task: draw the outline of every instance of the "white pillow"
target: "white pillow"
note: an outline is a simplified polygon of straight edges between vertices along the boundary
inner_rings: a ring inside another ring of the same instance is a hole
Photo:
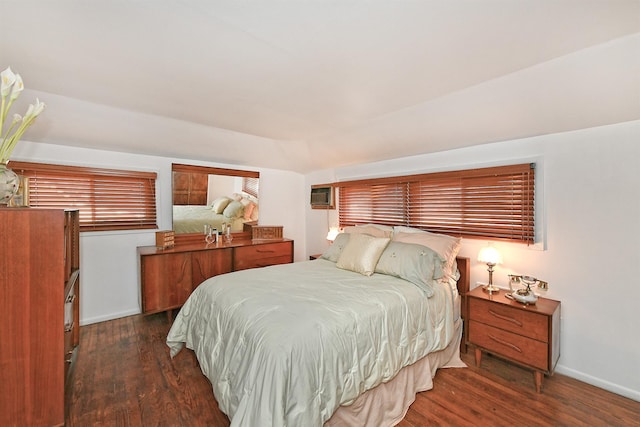
[[[213,201],[212,206],[212,211],[217,214],[222,214],[224,210],[227,206],[232,200],[231,198],[225,196],[217,198]]]
[[[387,226],[380,226],[372,224],[368,224],[368,225],[348,226],[343,229],[344,232],[350,234],[367,234],[376,237],[384,237],[388,238],[392,237],[393,231],[393,227],[383,228]]]
[[[461,246],[461,238],[414,229],[419,231],[406,232],[400,231],[400,227],[396,227],[394,231],[393,241],[423,245],[430,248],[439,254],[444,260],[443,270],[444,276],[448,278],[455,276],[456,262],[456,258]],[[406,229],[408,227],[402,227]]]
[[[339,268],[353,271],[368,276],[373,274],[378,261],[382,253],[390,241],[390,238],[379,238],[364,234],[351,234],[348,241],[338,259],[336,266]]]

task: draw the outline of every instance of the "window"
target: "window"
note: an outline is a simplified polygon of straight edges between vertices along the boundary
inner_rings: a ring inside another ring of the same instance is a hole
[[[124,229],[140,229],[157,228],[156,219],[156,200],[155,191],[156,173],[32,163],[11,161],[10,166],[15,172],[29,178],[29,204],[33,207],[75,209],[80,209],[80,231],[98,231]]]
[[[507,166],[395,177],[343,182],[335,184],[339,189],[339,220],[341,226],[374,223],[390,225],[404,225],[462,237],[515,241],[530,244],[534,243],[534,163]]]
[[[242,191],[257,198],[259,191],[259,179],[254,177],[243,177],[242,186]]]

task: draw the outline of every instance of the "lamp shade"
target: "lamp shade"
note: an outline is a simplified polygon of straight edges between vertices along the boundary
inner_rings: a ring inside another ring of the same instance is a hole
[[[326,239],[329,241],[333,242],[340,231],[338,227],[330,227]]]
[[[494,265],[502,263],[501,256],[497,249],[492,246],[486,246],[480,250],[478,257],[478,261],[485,263]]]

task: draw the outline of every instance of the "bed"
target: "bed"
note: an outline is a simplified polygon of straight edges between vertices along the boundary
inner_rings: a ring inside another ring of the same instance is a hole
[[[243,231],[243,224],[248,221],[242,216],[237,216],[233,218],[228,217],[222,214],[215,213],[209,205],[173,205],[173,228],[176,233],[204,233],[204,226],[209,225],[218,230],[222,230],[223,223],[231,226],[233,232],[238,232]]]
[[[393,425],[402,419],[417,392],[432,388],[432,379],[438,368],[465,366],[458,357],[462,332],[461,297],[468,288],[468,259],[447,260],[437,251],[423,245],[360,233],[342,233],[320,259],[248,270],[212,277],[196,288],[176,317],[167,338],[172,358],[185,346],[194,351],[204,375],[209,379],[221,410],[229,416],[232,426],[282,426]]]
[[[231,227],[232,232],[239,232],[243,231],[243,226],[245,222],[257,221],[258,217],[258,199],[244,194],[235,193],[230,196],[222,196],[215,199],[212,203],[205,205],[173,205],[173,228],[176,233],[204,233],[205,225],[210,226],[218,230],[223,230],[223,223]]]

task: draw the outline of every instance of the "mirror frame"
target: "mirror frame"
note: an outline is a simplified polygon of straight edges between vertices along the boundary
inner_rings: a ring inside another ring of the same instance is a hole
[[[172,207],[173,205],[173,173],[176,172],[199,173],[218,175],[244,177],[255,178],[260,178],[260,173],[256,171],[222,168],[173,163],[172,162],[171,173],[172,173],[171,180],[172,184],[171,189],[171,193]],[[175,234],[174,238],[176,245],[194,243],[205,243],[204,238],[202,233],[186,233],[182,234]],[[244,239],[251,239],[251,232],[234,232],[234,237],[241,240]],[[171,220],[173,229],[173,212],[172,214]]]

